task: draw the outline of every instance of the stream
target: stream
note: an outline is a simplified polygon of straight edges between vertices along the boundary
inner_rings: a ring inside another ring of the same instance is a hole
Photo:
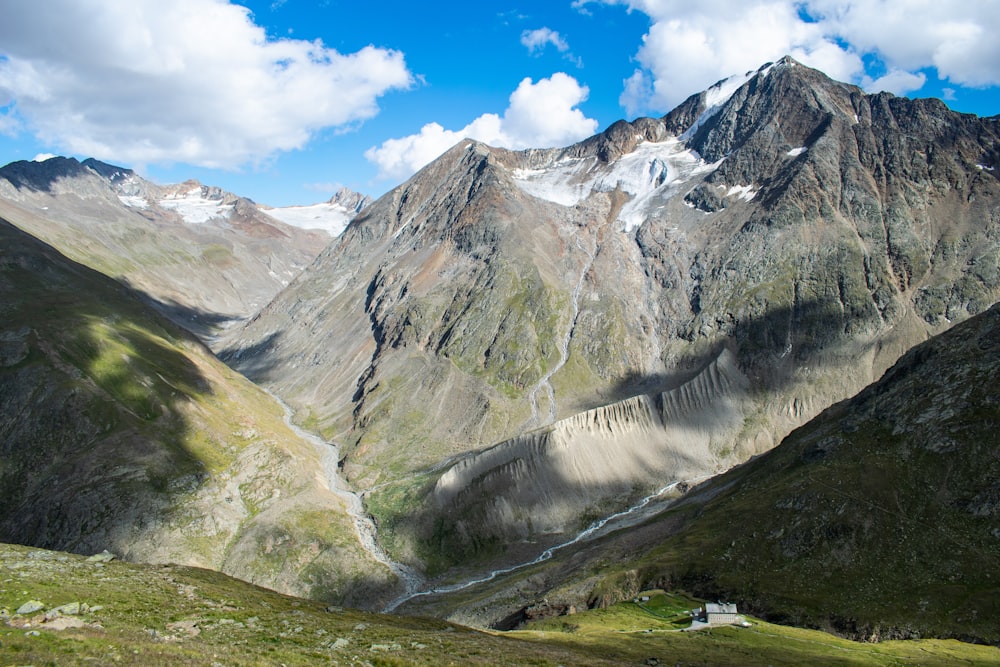
[[[343,499],[359,540],[363,548],[373,559],[389,568],[403,584],[407,595],[417,592],[425,581],[418,573],[408,566],[392,560],[378,542],[376,526],[372,518],[366,511],[361,497],[351,490],[338,471],[339,451],[335,445],[327,442],[316,435],[301,428],[292,421],[294,412],[285,402],[272,393],[268,392],[283,409],[285,423],[296,435],[312,444],[318,452],[327,486],[331,492]]]
[[[711,477],[706,476],[688,480],[682,480],[671,483],[642,498],[635,504],[623,510],[596,521],[570,540],[548,548],[532,560],[491,571],[481,577],[450,585],[410,591],[394,600],[382,610],[386,613],[392,612],[404,603],[417,597],[452,593],[480,584],[486,583],[498,577],[551,559],[556,552],[564,548],[637,523],[647,516],[641,511],[659,497],[685,483],[694,485]]]
[[[579,278],[571,294],[572,315],[565,335],[560,342],[560,359],[552,368],[547,371],[529,393],[529,400],[531,407],[532,415],[528,423],[536,427],[554,423],[556,419],[556,407],[554,391],[550,379],[567,363],[569,356],[569,347],[579,314],[579,299],[586,276],[593,264],[597,253],[596,248],[593,253],[582,246],[577,237],[577,247],[586,254],[588,259],[584,264],[580,273]],[[538,394],[544,386],[546,388],[549,410],[547,421],[541,423],[538,412]]]
[[[709,477],[672,482],[644,497],[630,507],[596,521],[571,539],[548,548],[531,560],[491,571],[482,576],[454,584],[424,588],[426,580],[410,566],[392,560],[378,542],[376,525],[365,509],[361,497],[350,489],[338,472],[339,452],[336,446],[301,428],[292,421],[294,411],[276,395],[270,394],[284,410],[284,422],[295,434],[313,445],[320,456],[322,468],[329,490],[344,500],[362,547],[373,559],[389,568],[403,584],[405,592],[387,604],[382,611],[388,614],[406,602],[418,597],[451,593],[494,580],[498,577],[551,559],[556,552],[567,547],[634,524],[644,519],[648,513],[642,511],[657,499],[685,483],[693,485]],[[577,289],[574,293],[574,307],[576,301]]]

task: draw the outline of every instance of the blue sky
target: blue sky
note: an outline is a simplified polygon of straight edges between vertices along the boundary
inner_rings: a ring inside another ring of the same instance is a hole
[[[620,118],[664,114],[685,98],[732,74],[741,73],[787,54],[838,79],[898,94],[941,97],[954,109],[986,116],[1000,113],[1000,1],[806,0],[555,0],[481,3],[314,0],[0,0],[0,164],[46,153],[96,158],[134,168],[161,184],[194,178],[276,206],[325,200],[340,186],[379,196],[465,135],[512,148],[566,145],[597,132]]]

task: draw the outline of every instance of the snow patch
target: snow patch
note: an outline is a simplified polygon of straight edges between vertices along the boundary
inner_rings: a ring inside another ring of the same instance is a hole
[[[727,197],[734,196],[738,196],[740,200],[749,201],[754,198],[758,191],[754,189],[753,184],[749,185],[737,185],[730,187],[726,194]]]
[[[797,147],[787,151],[786,155],[793,157],[796,157],[804,153],[808,150],[807,147]]]
[[[623,156],[611,165],[601,164],[595,157],[566,159],[542,169],[514,169],[511,174],[518,186],[525,192],[539,198],[565,206],[574,206],[595,192],[609,192],[619,189],[631,195],[632,199],[623,206],[617,217],[627,233],[643,223],[653,209],[659,207],[677,191],[676,185],[698,175],[714,170],[720,163],[708,164],[694,151],[687,149],[679,139],[672,138],[662,142],[642,142],[633,152]]]
[[[149,203],[143,196],[129,195],[118,195],[119,200],[126,206],[131,208],[148,209]]]
[[[227,219],[232,215],[234,204],[224,204],[218,199],[208,199],[203,196],[201,187],[197,187],[181,195],[177,195],[159,200],[159,205],[166,209],[176,211],[186,223],[195,224],[202,224],[214,219]]]
[[[316,229],[324,231],[335,237],[340,235],[356,214],[355,212],[340,204],[326,202],[307,206],[295,206],[267,209],[265,212],[272,217],[280,221],[293,226],[306,229]]]

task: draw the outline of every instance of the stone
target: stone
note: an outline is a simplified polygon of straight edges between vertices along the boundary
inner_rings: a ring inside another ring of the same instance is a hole
[[[34,613],[42,610],[46,607],[42,602],[35,600],[31,600],[21,605],[16,611],[15,613],[19,615],[25,615]]]
[[[87,562],[100,563],[106,563],[113,560],[117,557],[106,549],[101,552],[93,555],[86,559]]]
[[[73,628],[78,628],[86,626],[86,623],[81,619],[77,617],[67,616],[62,616],[45,623],[46,629],[55,630],[63,630]]]

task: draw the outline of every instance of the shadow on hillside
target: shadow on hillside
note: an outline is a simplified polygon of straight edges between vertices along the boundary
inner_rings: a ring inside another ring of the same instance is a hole
[[[207,345],[211,345],[224,330],[240,322],[243,318],[235,315],[208,311],[180,303],[172,299],[160,299],[132,285],[125,277],[117,279],[127,287],[136,297],[145,302],[175,324],[187,330]]]
[[[204,482],[213,444],[199,451],[190,447],[195,438],[183,405],[213,393],[210,383],[179,345],[190,345],[191,338],[137,300],[132,292],[109,278],[66,258],[50,247],[0,219],[0,301],[3,313],[0,339],[0,413],[0,540],[89,554],[106,548],[127,556],[134,537],[163,520],[175,497],[191,492]]]
[[[847,329],[875,329],[887,326],[873,309],[864,317],[851,320],[844,312],[838,300],[800,302],[793,307],[784,306],[739,320],[690,346],[701,351],[679,354],[672,371],[652,374],[632,373],[620,379],[607,395],[593,401],[591,407],[645,394],[656,394],[676,389],[699,374],[727,347],[735,354],[741,371],[750,379],[752,394],[763,396],[783,390],[794,379],[796,372],[806,367],[821,368],[838,362],[849,366],[859,353],[871,348],[876,342],[868,342],[861,346],[847,338],[852,335]]]
[[[25,188],[41,192],[52,193],[54,184],[61,179],[76,177],[89,173],[87,167],[74,158],[57,156],[40,162],[32,161],[17,161],[0,168],[0,177],[6,179],[16,188],[20,190]]]
[[[651,406],[669,421],[668,429],[649,437],[680,439],[687,437],[720,442],[726,438],[754,438],[755,432],[746,425],[756,400],[773,397],[790,386],[802,368],[853,368],[860,347],[849,328],[885,326],[875,310],[867,320],[848,321],[838,302],[814,301],[778,308],[733,323],[730,329],[698,342],[699,353],[684,355],[671,373],[626,376],[591,407],[596,408],[642,395],[652,396]],[[542,521],[532,514],[532,501],[548,498],[563,503],[578,503],[581,516],[592,510],[596,519],[621,510],[658,486],[650,482],[649,475],[637,476],[632,494],[622,492],[621,486],[582,483],[563,474],[566,453],[573,449],[573,441],[553,447],[552,457],[539,457],[536,453],[549,446],[546,427],[461,457],[460,466],[479,460],[494,459],[490,464],[472,472],[474,488],[458,492],[442,506],[436,506],[430,493],[435,475],[424,488],[379,498],[376,504],[391,509],[383,514],[384,528],[397,539],[418,543],[438,566],[459,568],[465,576],[518,562],[529,562],[551,546],[570,539],[588,524],[569,526],[558,536],[530,532]],[[617,470],[666,471],[671,464],[652,458],[658,450],[639,448],[615,450]],[[682,447],[672,463],[676,469],[705,467]],[[606,413],[582,416],[598,429],[615,430]],[[736,364],[716,363],[724,349],[732,353]],[[532,439],[531,445],[520,448],[512,444]],[[672,480],[664,471],[663,485]],[[753,452],[753,443],[747,443],[746,452]],[[617,504],[607,501],[617,496]]]
[[[242,347],[237,344],[231,345],[217,352],[218,358],[231,368],[240,373],[255,383],[260,384],[265,383],[271,379],[271,372],[279,363],[279,358],[276,351],[283,334],[280,330],[272,333],[262,340],[248,347]]]

